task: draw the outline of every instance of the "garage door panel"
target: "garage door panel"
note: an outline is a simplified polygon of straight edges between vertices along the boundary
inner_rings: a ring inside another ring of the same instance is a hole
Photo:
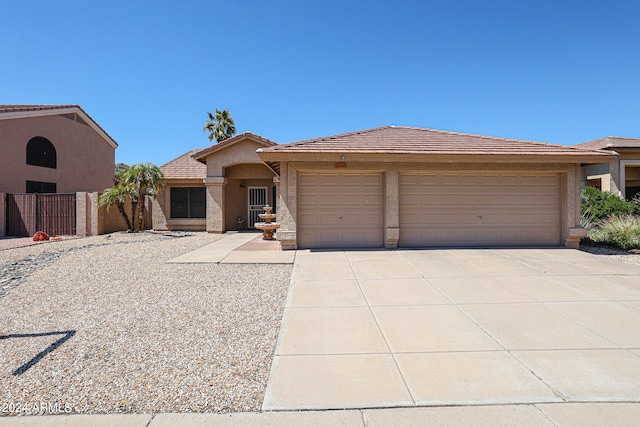
[[[558,186],[559,181],[557,176],[541,176],[540,179],[540,185],[543,186],[555,187]]]
[[[558,196],[556,195],[541,195],[539,199],[539,203],[543,205],[552,206],[556,206],[558,203]]]
[[[443,186],[453,186],[458,187],[461,185],[460,180],[460,176],[454,175],[445,175],[441,177],[440,181],[440,185]]]
[[[302,173],[298,175],[299,188],[298,222],[299,247],[304,248],[372,247],[380,247],[383,243],[383,180],[381,174]]]
[[[401,175],[399,179],[400,186],[401,185],[416,185],[420,182],[420,178],[422,178],[418,175]]]
[[[419,204],[419,199],[417,194],[410,193],[412,194],[401,194],[399,197],[399,203],[405,206],[414,205],[414,206]]]
[[[486,174],[488,175],[480,175],[479,178],[480,186],[487,188],[500,186],[499,185],[498,176],[496,175],[490,175]]]
[[[452,193],[447,193],[440,195],[439,202],[440,204],[445,205],[456,205],[456,206],[460,204],[460,194]]]
[[[460,219],[459,223],[462,225],[478,225],[481,220],[478,214],[473,212],[470,212],[466,211],[468,212],[463,212],[455,215],[451,215],[449,216],[456,217],[456,216]]]
[[[489,189],[485,188],[480,195],[481,195],[481,200],[483,205],[500,205],[501,193],[495,188],[491,188]]]
[[[520,184],[523,186],[527,186],[538,187],[540,186],[540,178],[539,176],[531,175],[524,175],[526,176],[521,176],[520,180]]]
[[[329,214],[316,214],[315,216],[306,214],[300,218],[306,222],[312,222],[312,221],[316,222],[318,226],[337,226],[340,224],[340,220],[337,215]]]
[[[503,194],[502,196],[501,194],[499,201],[502,206],[507,205],[519,205],[520,201],[520,196],[517,194]]]
[[[537,205],[541,203],[542,202],[542,198],[540,195],[536,194],[522,194],[520,197],[520,204],[523,205]],[[555,208],[555,199],[553,199],[553,205]]]
[[[465,187],[469,187],[473,188],[478,186],[478,182],[477,178],[473,176],[463,175],[460,178],[460,184]]]
[[[480,173],[476,174],[457,174],[453,173],[431,174],[401,174],[399,199],[400,203],[400,246],[439,246],[528,245],[556,245],[560,243],[560,214],[559,179],[558,175]],[[467,183],[477,183],[471,190]]]
[[[477,206],[481,204],[482,199],[479,194],[475,193],[464,193],[466,194],[461,194],[461,198],[460,200],[462,205],[470,205]]]

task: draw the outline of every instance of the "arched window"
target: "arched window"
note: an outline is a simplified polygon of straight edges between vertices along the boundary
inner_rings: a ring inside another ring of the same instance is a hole
[[[27,144],[26,153],[26,164],[31,165],[52,168],[57,168],[57,159],[55,147],[47,138],[38,136],[30,139]]]

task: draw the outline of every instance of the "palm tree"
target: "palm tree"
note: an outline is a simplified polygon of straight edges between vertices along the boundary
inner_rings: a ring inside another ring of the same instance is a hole
[[[163,174],[158,167],[150,163],[143,164],[141,163],[130,166],[122,175],[124,184],[132,185],[135,190],[130,195],[132,203],[132,217],[135,222],[136,212],[137,209],[137,224],[136,231],[143,231],[143,221],[147,196],[148,198],[155,199],[164,186],[164,178]]]
[[[98,205],[101,207],[106,206],[108,211],[110,206],[115,204],[117,207],[126,224],[129,231],[134,231],[130,220],[124,208],[126,199],[130,197],[133,191],[135,190],[131,184],[120,182],[105,190],[98,198]]]
[[[235,123],[228,110],[221,110],[216,109],[215,117],[211,112],[207,112],[209,119],[206,123],[203,130],[210,133],[208,137],[210,141],[216,140],[217,144],[233,136],[236,132]]]

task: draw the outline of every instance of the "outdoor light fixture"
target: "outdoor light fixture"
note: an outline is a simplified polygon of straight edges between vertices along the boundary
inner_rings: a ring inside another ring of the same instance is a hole
[[[345,161],[345,156],[343,156],[345,155],[341,156],[341,160],[344,161]]]

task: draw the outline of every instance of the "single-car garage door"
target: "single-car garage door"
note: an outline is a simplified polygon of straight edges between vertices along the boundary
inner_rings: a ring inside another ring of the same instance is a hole
[[[477,246],[560,245],[561,206],[559,174],[440,173],[436,174],[400,174],[400,246],[407,247],[436,246]]]
[[[299,248],[379,247],[383,246],[383,182],[382,175],[377,173],[365,174],[311,173],[301,173],[298,177],[298,244]]]

